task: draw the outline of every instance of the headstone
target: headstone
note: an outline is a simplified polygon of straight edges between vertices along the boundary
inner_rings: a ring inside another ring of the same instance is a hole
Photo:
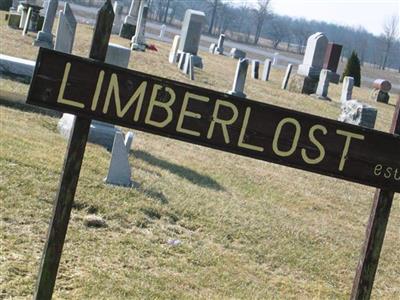
[[[124,22],[121,28],[120,35],[122,37],[128,39],[132,39],[135,33],[136,28],[136,24],[139,11],[140,5],[141,0],[132,0],[128,15],[125,17]]]
[[[322,69],[320,73],[320,75],[317,88],[315,95],[316,98],[323,100],[330,100],[327,95],[328,95],[328,91],[330,79],[331,71],[326,69]]]
[[[300,75],[296,73],[291,75],[289,81],[288,86],[288,90],[291,92],[305,94],[309,95],[315,93],[317,88],[318,82],[318,80],[314,78],[307,76]]]
[[[224,34],[220,34],[218,41],[217,46],[215,50],[218,54],[223,55],[224,51],[224,47],[223,46],[225,38],[225,35]]]
[[[116,34],[120,33],[120,32],[122,24],[123,3],[119,1],[115,1],[113,6],[114,14],[114,20],[112,29],[112,33]]]
[[[33,7],[29,25],[29,31],[33,32],[37,32],[38,30],[39,17],[40,17],[38,8],[37,7]]]
[[[0,77],[5,76],[12,79],[12,80],[21,82],[26,83],[30,83],[34,71],[35,65],[35,61],[28,60],[1,54],[0,55]]]
[[[215,51],[217,46],[216,45],[215,43],[211,43],[209,49],[209,53],[214,54]]]
[[[20,21],[19,28],[22,29],[24,28],[26,21],[27,14],[28,10],[28,8],[24,6],[21,3],[18,7],[17,11],[20,12],[21,16]]]
[[[189,68],[189,75],[188,73],[190,80],[195,80],[194,75],[194,56],[192,55],[190,55]]]
[[[162,39],[164,38],[167,27],[165,24],[162,24],[160,30],[159,38]]]
[[[38,34],[36,39],[34,43],[35,46],[38,46],[52,49],[53,47],[53,39],[52,30],[58,6],[58,0],[50,0],[49,3],[45,16],[44,25],[43,23],[43,28]]]
[[[361,126],[373,129],[375,125],[377,114],[377,109],[369,105],[362,103],[357,100],[348,100],[350,101],[343,102],[341,108],[341,114],[337,120],[347,123]]]
[[[178,66],[179,70],[182,70],[180,71],[184,70],[184,67],[187,55],[189,54],[187,53],[181,53],[180,58],[179,56]]]
[[[175,35],[171,48],[169,55],[169,63],[173,64],[176,63],[177,59],[177,56],[178,48],[180,40],[180,36],[179,35]]]
[[[284,78],[282,82],[281,89],[285,90],[287,87],[291,73],[292,69],[292,64],[288,64],[286,70]]]
[[[246,57],[246,52],[245,52],[241,50],[236,48],[232,48],[230,52],[230,56],[235,59],[242,59]]]
[[[203,23],[206,21],[204,12],[188,9],[190,10],[186,10],[184,19],[182,25],[181,31],[181,35],[180,43],[178,49],[179,52],[186,52],[196,56],[194,58],[194,63],[196,67],[203,68],[202,59],[196,54],[198,53]]]
[[[124,68],[128,68],[128,66],[130,58],[131,51],[130,49],[117,44],[109,43],[105,61],[105,62],[111,64]]]
[[[275,52],[273,56],[272,65],[278,65],[279,61],[279,52]]]
[[[264,63],[264,67],[262,75],[261,80],[266,81],[270,80],[269,79],[270,72],[271,68],[271,65],[272,63],[270,59],[266,59]]]
[[[205,16],[204,12],[188,9],[190,10],[186,10],[184,18],[182,25],[181,34],[181,38],[178,50],[182,52],[186,52],[195,55],[197,55],[199,47],[203,23],[205,22]]]
[[[107,176],[104,181],[109,184],[130,187],[132,183],[131,180],[131,170],[128,157],[129,157],[129,152],[124,142],[123,132],[116,132],[115,137],[113,143],[112,151],[110,164]]]
[[[31,8],[33,7],[29,7],[28,11],[26,16],[25,23],[22,34],[23,36],[27,34],[29,29],[29,25],[33,9]]]
[[[187,75],[189,75],[190,70],[190,66],[191,54],[187,53],[185,53],[183,57],[184,63],[183,61],[183,66],[181,70],[181,71]]]
[[[303,60],[303,64],[299,65],[297,73],[304,76],[308,76],[312,78],[318,79],[321,70],[323,66],[325,54],[328,42],[327,38],[322,32],[318,32],[308,37],[307,44]]]
[[[64,10],[59,12],[59,20],[56,34],[55,43],[54,49],[66,53],[72,53],[73,46],[75,35],[77,24],[77,22],[71,9],[69,3],[65,2]]]
[[[135,34],[132,38],[132,43],[131,48],[132,50],[145,51],[146,47],[145,34],[145,30],[147,18],[148,10],[148,0],[141,0],[138,16],[136,27]]]
[[[392,87],[391,83],[387,80],[381,79],[376,79],[373,83],[373,87],[374,89],[371,95],[372,100],[383,103],[388,103],[390,98],[389,93]]]
[[[43,3],[43,8],[41,12],[41,15],[45,16],[44,15],[46,14],[49,4],[50,0],[44,0]]]
[[[340,76],[341,75],[337,74],[337,70],[340,59],[342,49],[342,45],[337,44],[333,43],[328,43],[325,54],[324,58],[323,69],[327,69],[331,71],[330,80],[330,82],[338,84],[337,83],[339,82]]]
[[[19,4],[19,0],[13,0],[12,3],[12,8],[11,6],[10,11],[16,11],[18,7]]]
[[[375,101],[383,103],[389,103],[390,97],[389,93],[385,92],[381,90],[376,90],[378,91],[374,91],[373,96],[372,96]]]
[[[133,132],[129,131],[125,136],[125,138],[124,143],[128,152],[129,153],[131,149],[134,137],[134,136]]]
[[[8,26],[12,28],[17,29],[19,28],[19,26],[21,19],[21,15],[15,12],[10,12],[9,15],[7,22],[8,22]]]
[[[342,103],[347,101],[352,99],[352,93],[354,82],[354,78],[349,76],[345,76],[343,80],[342,86],[341,97],[341,101]]]
[[[252,60],[252,64],[251,73],[253,79],[258,79],[259,77],[259,71],[260,61],[258,60]]]
[[[248,59],[243,58],[239,60],[237,66],[234,80],[232,90],[228,92],[229,94],[240,97],[245,98],[246,98],[246,94],[244,93],[244,89],[247,73],[249,63]]]

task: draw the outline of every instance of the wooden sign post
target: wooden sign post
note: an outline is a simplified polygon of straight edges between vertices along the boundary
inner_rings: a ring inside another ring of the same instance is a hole
[[[362,250],[353,285],[351,297],[352,300],[359,300],[370,299],[370,297],[382,247],[392,204],[394,196],[394,192],[392,191],[377,189],[375,193],[372,208],[367,227],[365,241]],[[390,132],[394,134],[400,135],[400,96],[399,96],[396,107]]]
[[[68,225],[83,158],[91,123],[91,119],[83,116],[78,116],[75,120],[68,143],[68,146],[58,190],[54,204],[53,213],[48,232],[46,242],[42,256],[34,299],[39,300],[47,300],[52,298],[54,288],[58,269]],[[111,1],[107,0],[98,13],[90,53],[90,58],[100,61],[104,61],[106,56],[110,36],[114,18],[114,14]]]
[[[378,260],[394,192],[400,192],[400,143],[398,113],[399,105],[391,134],[385,133],[267,104],[238,97],[111,65],[104,63],[113,20],[112,4],[108,0],[99,12],[92,44],[90,59],[40,48],[28,96],[27,103],[77,115],[69,144],[40,270],[35,299],[50,299],[54,286],[90,125],[90,120],[94,119],[236,154],[371,186],[381,189],[377,194],[373,212],[368,230],[365,249],[355,283],[353,299],[368,299]]]

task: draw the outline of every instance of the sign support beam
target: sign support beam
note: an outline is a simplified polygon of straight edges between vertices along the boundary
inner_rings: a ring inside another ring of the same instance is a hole
[[[70,136],[62,173],[57,194],[54,203],[53,212],[41,261],[39,273],[34,298],[36,300],[48,300],[52,298],[54,288],[58,269],[72,208],[84,154],[91,123],[91,119],[77,116],[75,120]],[[114,17],[113,9],[110,0],[106,0],[105,4],[101,7],[98,13],[90,53],[90,58],[100,61],[104,61],[106,55]]]
[[[370,299],[372,289],[382,247],[385,235],[387,225],[394,196],[394,192],[378,189],[376,189],[371,212],[366,231],[366,236],[357,269],[352,289],[351,300],[365,300]],[[400,96],[399,98],[396,107],[390,132],[396,134],[400,134]]]

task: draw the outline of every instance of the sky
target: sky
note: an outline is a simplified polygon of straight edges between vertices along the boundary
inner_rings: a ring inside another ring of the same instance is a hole
[[[292,17],[302,17],[308,20],[327,21],[325,22],[354,27],[362,26],[368,31],[376,35],[380,35],[383,30],[383,24],[386,19],[395,14],[400,15],[400,0],[271,0],[271,3],[273,12],[279,15],[284,15]],[[255,5],[258,0],[232,0],[232,2],[241,3],[246,2],[250,5]]]

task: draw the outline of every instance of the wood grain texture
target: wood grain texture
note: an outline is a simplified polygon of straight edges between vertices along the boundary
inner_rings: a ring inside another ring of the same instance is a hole
[[[396,192],[400,192],[400,140],[399,136],[348,124],[222,93],[94,61],[41,48],[28,98],[28,103],[103,121],[233,153],[329,176],[343,179]],[[144,83],[142,105],[138,98],[128,103]],[[60,96],[81,106],[73,106],[57,101]],[[65,73],[65,90],[60,93]],[[218,120],[230,121],[223,127]],[[349,134],[363,137],[348,139]],[[343,151],[347,140],[349,144],[348,151]],[[68,63],[70,67],[68,74],[64,72]],[[157,127],[154,122],[164,124]],[[311,162],[319,157],[321,161]],[[114,83],[110,84],[112,77]]]
[[[78,116],[75,120],[69,140],[58,190],[54,203],[53,212],[49,227],[45,246],[43,251],[34,299],[39,300],[48,300],[52,298],[58,270],[73,203],[77,186],[86,145],[91,123],[91,119],[85,116]],[[112,6],[110,0],[107,0],[105,4],[101,7],[98,13],[90,54],[91,59],[103,61],[105,60],[107,50],[114,17]]]
[[[352,300],[366,300],[370,299],[371,294],[376,273],[379,262],[380,255],[383,244],[394,196],[392,191],[377,189],[375,193],[371,211],[366,231],[366,235],[364,243],[354,279],[351,297]],[[399,114],[400,110],[400,95],[396,107],[391,128],[391,133],[400,135],[400,118]]]

